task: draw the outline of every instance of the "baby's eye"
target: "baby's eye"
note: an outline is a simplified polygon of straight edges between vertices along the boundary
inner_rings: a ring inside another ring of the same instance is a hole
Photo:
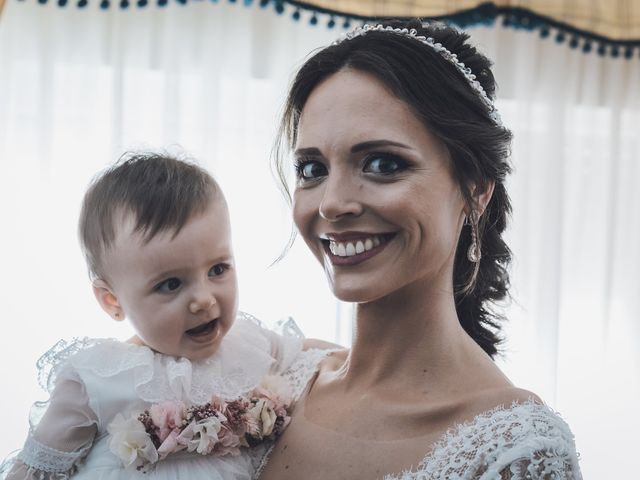
[[[318,161],[310,160],[300,161],[295,165],[297,176],[298,178],[304,181],[307,180],[312,180],[317,178],[323,176],[327,175],[327,170],[326,166],[322,163]]]
[[[177,278],[173,277],[164,281],[157,285],[156,290],[160,292],[168,293],[177,290],[182,285],[182,281]]]
[[[209,276],[213,277],[214,276],[219,276],[226,272],[229,268],[229,265],[222,263],[213,266],[209,271]]]
[[[406,162],[397,156],[388,154],[375,154],[367,157],[363,171],[368,173],[385,174],[389,175],[405,169],[406,167]]]

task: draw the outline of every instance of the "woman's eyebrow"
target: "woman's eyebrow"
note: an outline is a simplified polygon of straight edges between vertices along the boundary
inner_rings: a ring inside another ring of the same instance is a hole
[[[294,153],[297,156],[301,156],[322,157],[322,153],[321,152],[318,148],[314,147],[309,147],[307,148],[300,148],[295,150]]]
[[[387,146],[392,146],[407,149],[411,149],[411,147],[407,145],[395,141],[380,139],[382,140],[373,140],[359,143],[355,145],[351,148],[351,153],[357,153],[366,150]]]
[[[372,140],[359,143],[351,147],[351,153],[355,153],[386,146],[392,146],[407,149],[411,149],[410,146],[394,141],[381,139],[382,140]],[[295,150],[295,155],[306,156],[315,156],[319,157],[323,156],[320,150],[315,147],[310,147],[306,148],[300,148]]]

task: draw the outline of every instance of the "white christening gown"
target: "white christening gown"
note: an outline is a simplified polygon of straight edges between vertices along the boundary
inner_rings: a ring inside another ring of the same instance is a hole
[[[0,478],[52,480],[66,479],[72,476],[74,480],[177,480],[250,480],[255,472],[253,453],[246,449],[238,456],[203,456],[196,453],[179,452],[157,463],[146,473],[123,468],[121,462],[109,449],[107,427],[117,414],[127,415],[144,411],[152,404],[164,401],[182,401],[188,404],[202,404],[208,402],[213,394],[228,400],[244,395],[260,384],[265,375],[281,372],[289,367],[301,350],[301,337],[280,336],[264,328],[251,316],[240,313],[215,354],[206,360],[196,361],[164,355],[145,347],[110,339],[86,339],[58,343],[38,361],[41,382],[51,394],[48,401],[34,404],[29,435],[22,450],[15,456],[5,461],[0,470]]]
[[[478,415],[471,421],[453,426],[434,444],[425,445],[425,456],[419,464],[402,472],[385,474],[382,480],[582,480],[573,435],[565,421],[549,407],[533,400],[498,407]],[[320,361],[327,355],[328,351],[310,350],[300,354],[284,374],[294,387],[294,399],[299,400],[296,408],[304,408],[304,394],[318,369]],[[331,433],[322,432],[296,411],[291,421],[304,421],[304,428],[314,429],[314,434],[323,435],[318,442],[331,442]],[[258,451],[253,452],[258,466],[255,476],[256,480],[268,461],[273,445],[265,447],[265,453]],[[322,463],[331,459],[318,459],[318,465],[310,468],[322,468]],[[353,448],[367,448],[366,440]]]

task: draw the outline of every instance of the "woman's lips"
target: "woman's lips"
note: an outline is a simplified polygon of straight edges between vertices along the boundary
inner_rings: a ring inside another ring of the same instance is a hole
[[[340,236],[336,235],[332,235],[322,240],[323,247],[333,265],[345,266],[358,264],[369,259],[381,252],[387,245],[395,235],[395,233],[386,233],[384,234],[352,234]]]

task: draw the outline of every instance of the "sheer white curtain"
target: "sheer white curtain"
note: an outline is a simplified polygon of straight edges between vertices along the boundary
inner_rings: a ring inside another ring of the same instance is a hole
[[[537,391],[565,416],[573,428],[582,457],[585,478],[622,478],[634,471],[632,445],[637,444],[632,435],[640,429],[640,418],[636,412],[640,399],[640,192],[636,185],[640,179],[640,61],[587,55],[529,33],[498,28],[473,30],[474,39],[495,62],[502,116],[514,132],[513,164],[515,171],[509,186],[515,210],[509,236],[515,259],[513,271],[513,303],[509,309],[508,342],[502,365],[516,382]]]
[[[0,337],[0,378],[5,379],[0,420],[9,434],[0,439],[0,458],[23,443],[29,402],[44,397],[36,382],[35,360],[59,338],[78,336],[113,336],[125,339],[132,334],[126,324],[113,322],[99,310],[92,294],[76,237],[76,224],[82,194],[93,175],[129,148],[163,148],[190,153],[215,174],[229,200],[239,276],[241,308],[270,323],[290,315],[297,319],[306,335],[349,343],[348,330],[335,319],[340,309],[329,291],[323,275],[300,241],[281,263],[269,268],[287,244],[291,228],[288,209],[272,178],[268,158],[290,72],[310,49],[329,42],[335,33],[276,17],[271,10],[206,3],[131,11],[65,8],[29,2],[9,1],[0,21],[0,214],[2,233],[0,241],[0,300],[3,331]]]
[[[203,3],[128,11],[67,8],[10,0],[0,21],[0,216],[2,220],[0,302],[4,329],[0,341],[0,372],[5,384],[0,420],[6,433],[0,440],[0,457],[22,445],[29,402],[43,396],[36,384],[34,362],[56,339],[77,336],[129,336],[128,327],[109,320],[94,304],[74,232],[81,196],[92,175],[129,148],[184,148],[217,176],[229,199],[240,278],[241,307],[269,322],[292,314],[307,334],[349,344],[349,307],[335,303],[320,271],[300,241],[281,263],[268,268],[286,243],[290,230],[289,214],[269,172],[268,155],[287,84],[294,69],[313,48],[329,43],[339,32],[278,16],[256,7]],[[617,478],[631,471],[633,434],[640,426],[634,407],[640,399],[640,297],[640,250],[640,195],[635,185],[640,176],[638,159],[640,112],[640,62],[585,55],[526,32],[481,28],[470,30],[477,43],[496,61],[501,112],[516,136],[510,189],[514,204],[514,220],[509,235],[515,258],[505,357],[499,361],[518,385],[534,390],[565,415],[576,434],[586,478]]]

